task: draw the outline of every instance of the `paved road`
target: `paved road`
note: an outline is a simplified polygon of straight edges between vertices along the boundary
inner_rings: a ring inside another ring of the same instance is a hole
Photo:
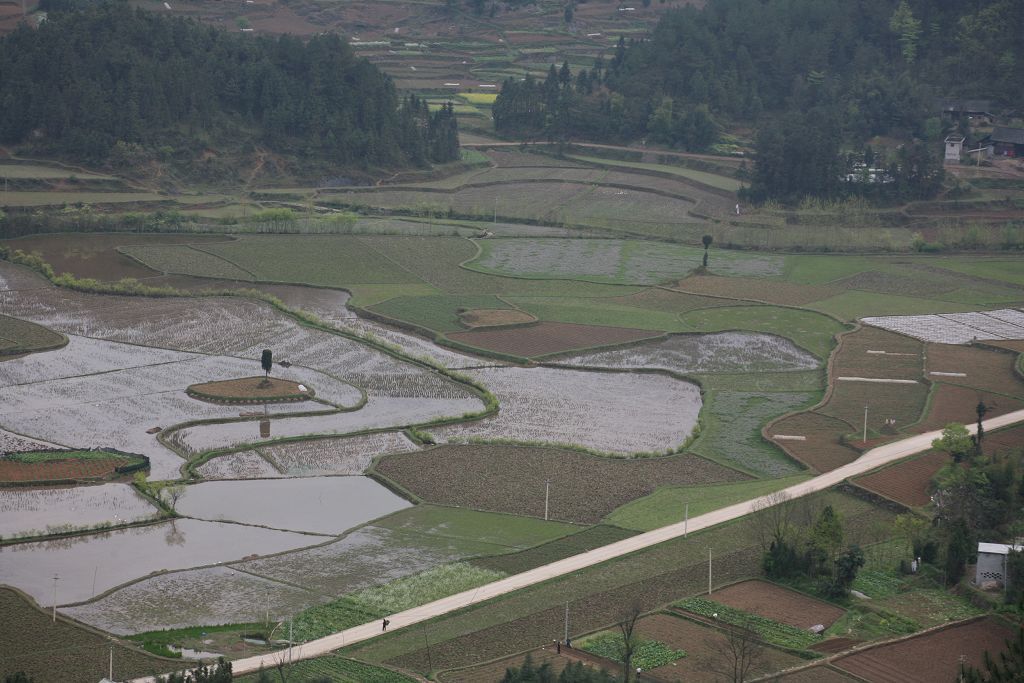
[[[766,496],[730,506],[691,518],[685,526],[683,522],[670,525],[564,559],[467,591],[389,616],[390,632],[526,587],[557,577],[679,537],[690,531],[697,531],[739,518],[750,513],[754,505],[768,500]],[[854,462],[783,490],[793,499],[826,489],[848,478],[928,449],[941,432],[933,431],[871,449]],[[373,638],[381,633],[381,622],[376,621],[348,629],[292,648],[290,655],[293,660],[312,658],[346,646]],[[262,668],[271,669],[289,655],[287,651],[235,660],[232,668],[235,674],[255,672]],[[984,421],[986,432],[1024,421],[1024,409]],[[140,678],[131,683],[151,683],[152,679]],[[976,433],[976,426],[970,425],[969,430]]]

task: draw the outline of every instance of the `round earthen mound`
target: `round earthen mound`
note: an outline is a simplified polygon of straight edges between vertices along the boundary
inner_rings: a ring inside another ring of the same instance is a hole
[[[187,392],[193,398],[212,402],[231,403],[265,403],[309,400],[314,394],[312,388],[293,381],[276,378],[267,378],[260,376],[251,377],[196,384],[188,387]]]

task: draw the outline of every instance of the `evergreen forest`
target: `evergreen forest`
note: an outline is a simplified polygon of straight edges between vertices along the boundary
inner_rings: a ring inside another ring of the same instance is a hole
[[[459,159],[456,119],[450,105],[431,113],[425,101],[411,96],[401,101],[389,77],[354,53],[338,35],[324,34],[304,41],[291,36],[261,36],[230,32],[189,20],[166,17],[115,1],[53,9],[37,29],[24,24],[0,41],[0,143],[29,146],[32,152],[96,163],[135,165],[149,158],[202,158],[206,149],[227,145],[261,147],[349,168],[397,168]]]

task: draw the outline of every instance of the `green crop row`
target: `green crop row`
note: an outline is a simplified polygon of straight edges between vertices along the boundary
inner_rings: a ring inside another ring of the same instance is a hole
[[[676,650],[659,641],[653,640],[641,640],[636,646],[632,654],[631,665],[643,670],[648,671],[671,663],[688,655],[684,650]],[[617,662],[622,663],[624,656],[624,640],[622,634],[608,631],[591,636],[579,642],[577,646],[587,652]]]
[[[712,618],[723,623],[750,629],[757,633],[762,639],[771,644],[788,648],[802,650],[820,641],[822,637],[811,632],[740,610],[703,598],[687,598],[672,605],[701,616]]]

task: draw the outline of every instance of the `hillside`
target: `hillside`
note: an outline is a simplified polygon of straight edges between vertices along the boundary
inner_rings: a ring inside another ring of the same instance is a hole
[[[358,56],[336,35],[315,36],[304,42],[289,36],[270,37],[228,32],[187,20],[166,17],[113,2],[52,12],[37,29],[23,25],[0,42],[0,141],[28,153],[123,168],[159,167],[153,174],[169,172],[204,181],[237,182],[242,158],[294,167],[293,158],[302,158],[302,168],[289,168],[291,174],[336,176],[347,169],[357,173],[424,165],[458,159],[457,129],[453,113],[447,106],[431,114],[423,101],[411,97],[401,101],[389,77]]]

